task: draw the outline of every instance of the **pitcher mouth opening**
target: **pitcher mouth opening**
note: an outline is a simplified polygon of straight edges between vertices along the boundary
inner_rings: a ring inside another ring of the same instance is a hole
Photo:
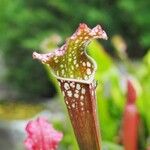
[[[74,34],[71,37],[67,39],[65,44],[59,48],[54,51],[47,54],[39,54],[35,52],[33,54],[33,58],[39,60],[43,63],[49,65],[52,71],[52,73],[57,79],[64,80],[74,81],[83,83],[87,84],[91,83],[94,79],[94,76],[97,69],[97,65],[94,59],[93,59],[87,54],[86,49],[88,43],[93,39],[101,38],[103,39],[107,39],[107,36],[105,32],[101,27],[102,26],[98,25],[92,29],[91,29],[85,24],[80,24],[78,28]]]

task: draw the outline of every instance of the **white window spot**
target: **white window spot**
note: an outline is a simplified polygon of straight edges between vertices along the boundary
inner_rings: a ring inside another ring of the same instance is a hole
[[[79,64],[76,64],[76,67],[79,67]]]
[[[80,105],[83,106],[85,104],[82,102],[80,102]]]
[[[63,68],[63,65],[61,63],[60,67]]]
[[[84,107],[82,107],[81,110],[84,111]]]
[[[72,105],[72,108],[75,108],[75,103],[72,103],[71,107]]]
[[[91,73],[91,71],[88,67],[87,69],[87,74],[90,75]]]
[[[73,60],[70,58],[67,60],[70,62]]]
[[[74,66],[72,64],[71,69],[74,70]]]
[[[74,59],[75,60],[77,60],[77,56],[75,54]]]
[[[87,62],[87,67],[91,67],[91,66],[90,62]]]
[[[75,46],[72,48],[75,50],[78,48]]]
[[[82,89],[81,88],[80,84],[76,84],[76,89],[78,90]]]
[[[75,86],[75,82],[71,82],[70,85],[73,89]]]
[[[54,60],[58,59],[56,58],[58,57],[54,57]]]
[[[77,40],[76,39],[75,44],[79,43],[79,40]]]
[[[82,94],[80,98],[82,101],[84,98],[84,96]]]
[[[64,83],[64,86],[65,90],[69,90],[70,88],[69,84],[68,83]]]
[[[68,105],[68,109],[71,109],[70,105],[69,107]]]
[[[84,37],[79,37],[80,40],[84,39],[82,38]]]
[[[82,94],[85,94],[86,91],[85,88],[82,88],[81,91]]]
[[[67,100],[65,101],[68,106],[68,101]]]
[[[84,62],[81,64],[84,66],[86,66],[86,63]]]
[[[76,52],[73,50],[70,52],[73,54]]]
[[[61,72],[62,72],[62,74],[66,73],[64,71],[64,68]]]
[[[78,91],[76,88],[75,93],[79,93],[79,89]]]
[[[86,35],[84,38],[85,40],[89,38],[87,37]]]
[[[94,96],[94,92],[93,89],[91,95]]]
[[[75,77],[73,76],[75,75],[70,75],[71,78]]]
[[[90,83],[89,88],[92,89],[92,85]]]
[[[75,93],[74,96],[76,98],[80,97],[79,96],[79,94]]]
[[[59,75],[59,71],[57,71],[56,74]]]
[[[77,62],[77,60],[74,60],[74,66]]]
[[[58,59],[53,60],[56,62],[54,63],[58,63],[59,62]]]
[[[70,91],[67,91],[67,95],[70,97],[72,97],[72,91],[68,90]]]

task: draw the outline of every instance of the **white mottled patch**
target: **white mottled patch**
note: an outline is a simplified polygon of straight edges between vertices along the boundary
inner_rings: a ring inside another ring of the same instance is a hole
[[[59,75],[59,71],[57,71],[56,74]]]
[[[64,74],[64,69],[62,69],[61,73]]]
[[[82,102],[80,102],[80,105],[83,106],[85,104]]]
[[[82,88],[81,91],[82,94],[85,94],[86,91],[85,88]]]
[[[87,74],[90,75],[91,73],[91,72],[90,68],[87,68]]]
[[[84,107],[82,107],[81,109],[83,112],[84,108]]]
[[[64,67],[61,63],[60,67],[63,68]]]
[[[84,38],[85,40],[89,38],[90,37],[86,36]]]
[[[70,85],[73,89],[75,86],[75,82],[71,82]]]
[[[72,105],[72,108],[75,108],[75,103],[72,103],[71,107]]]
[[[84,66],[86,66],[86,63],[84,62],[81,64]]]
[[[78,91],[76,88],[75,93],[79,93],[79,89]]]
[[[79,67],[79,64],[76,64],[76,67]]]
[[[77,60],[74,60],[74,66],[77,62]]]
[[[54,61],[55,60],[59,57],[54,57]]]
[[[87,67],[91,67],[91,66],[90,62],[87,62]]]
[[[91,95],[94,96],[94,92],[93,89]]]
[[[68,101],[66,99],[65,103],[68,105]]]
[[[71,69],[74,70],[74,66],[72,64]]]
[[[76,52],[74,51],[70,52],[73,54]]]
[[[69,84],[68,83],[64,83],[64,86],[65,90],[69,90],[70,88]]]
[[[72,97],[72,91],[68,90],[70,91],[67,91],[67,95],[70,97]]]
[[[57,58],[55,61],[54,59],[55,63],[58,63],[59,62]]]
[[[79,96],[79,94],[75,93],[74,96],[76,98],[80,97]]]
[[[79,40],[77,40],[76,39],[75,44],[79,43]]]
[[[83,94],[82,96],[81,94],[80,99],[83,100],[84,98]]]
[[[70,58],[67,60],[70,62],[73,60]]]
[[[81,88],[80,84],[76,84],[76,89],[78,90],[82,89]]]
[[[76,45],[75,47],[74,45],[73,49],[77,49]]]
[[[71,109],[71,107],[69,106],[66,108]]]
[[[82,50],[81,55],[84,53]]]
[[[73,76],[75,75],[70,75],[71,78],[75,77]]]

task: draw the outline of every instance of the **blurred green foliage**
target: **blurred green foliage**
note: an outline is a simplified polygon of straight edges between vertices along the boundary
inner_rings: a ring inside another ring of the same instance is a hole
[[[129,51],[132,56],[142,56],[149,47],[150,39],[149,29],[150,23],[149,9],[148,0],[143,1],[143,0],[138,1],[132,0],[122,0],[118,1],[104,0],[58,0],[16,0],[12,1],[8,0],[0,0],[0,11],[1,9],[0,18],[0,49],[3,53],[5,62],[8,69],[8,74],[7,79],[10,86],[18,90],[21,96],[25,98],[26,97],[46,96],[50,93],[52,96],[54,93],[53,88],[49,90],[49,84],[53,85],[48,81],[44,72],[42,66],[37,63],[32,61],[31,56],[33,49],[39,50],[39,43],[47,36],[54,32],[59,33],[63,36],[67,36],[71,34],[76,28],[80,22],[85,22],[91,26],[95,26],[97,24],[101,24],[106,30],[110,37],[115,34],[121,34],[125,39],[129,47]],[[107,42],[108,50],[112,46]]]

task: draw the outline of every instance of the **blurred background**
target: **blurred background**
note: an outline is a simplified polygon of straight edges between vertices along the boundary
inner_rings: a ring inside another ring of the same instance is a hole
[[[150,54],[150,13],[149,11],[150,1],[146,0],[118,0],[41,0],[0,0],[0,90],[0,149],[5,150],[24,150],[23,141],[25,138],[25,133],[24,129],[28,120],[41,116],[46,116],[49,120],[56,128],[64,133],[64,137],[59,148],[61,150],[76,150],[78,149],[68,117],[66,109],[56,81],[52,76],[48,68],[39,62],[32,59],[32,52],[36,51],[44,53],[58,47],[64,43],[66,38],[72,35],[80,23],[85,23],[91,27],[100,24],[107,33],[109,38],[107,41],[93,41],[88,47],[88,53],[98,62],[98,69],[96,75],[96,79],[98,83],[97,90],[97,103],[104,149],[118,150],[122,148],[120,137],[121,124],[127,96],[127,92],[125,78],[131,76],[136,81],[137,99],[136,103],[140,116],[140,126],[138,142],[139,150],[146,150],[150,144]]]

